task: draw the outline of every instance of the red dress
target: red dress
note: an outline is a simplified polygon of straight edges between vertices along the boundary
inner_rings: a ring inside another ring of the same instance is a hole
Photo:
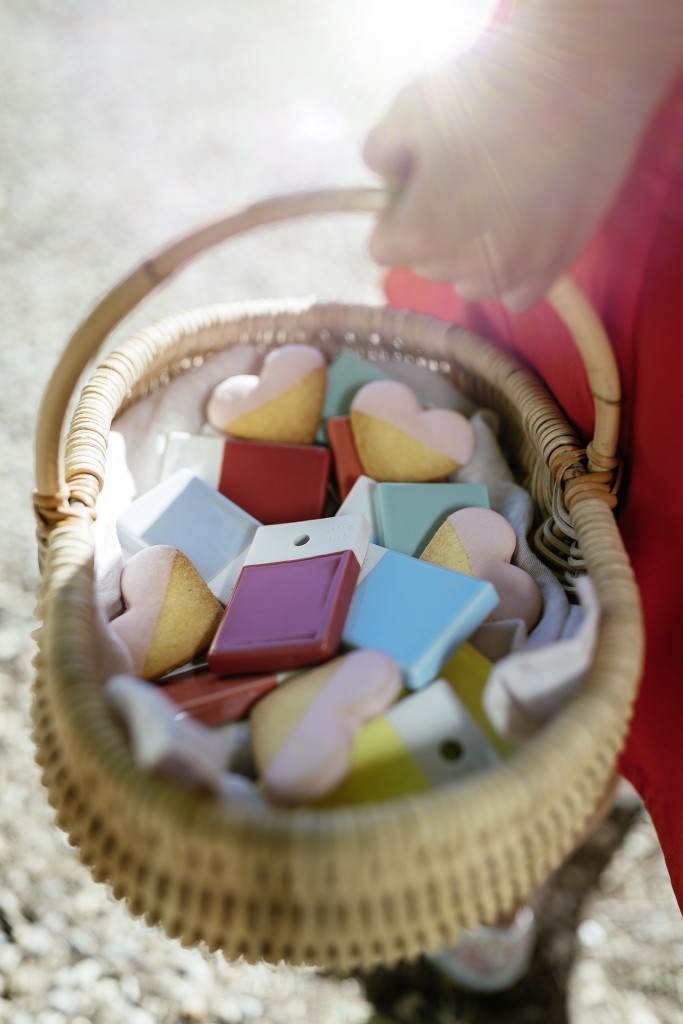
[[[640,588],[644,609],[647,646],[645,673],[628,741],[619,768],[641,793],[657,830],[679,904],[683,910],[683,645],[679,648],[683,610],[683,487],[681,434],[683,421],[683,75],[653,120],[622,191],[597,234],[571,270],[603,318],[620,367],[624,397],[621,448],[626,457],[627,475],[622,485],[619,524]],[[510,350],[539,373],[584,439],[592,437],[592,402],[579,359],[565,330],[545,302],[528,313],[514,317],[495,301],[472,304],[459,300],[451,286],[424,281],[406,269],[388,273],[385,285],[389,303],[455,321]]]

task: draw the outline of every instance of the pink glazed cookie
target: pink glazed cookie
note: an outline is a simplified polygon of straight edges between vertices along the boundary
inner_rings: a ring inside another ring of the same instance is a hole
[[[124,567],[121,579],[122,594],[127,610],[110,623],[110,629],[127,647],[133,660],[133,670],[143,679],[154,679],[189,661],[209,647],[224,610],[187,557],[175,548],[165,545],[156,545],[136,553]]]
[[[364,723],[384,711],[397,698],[400,688],[400,671],[392,658],[378,651],[360,650],[298,675],[280,686],[255,705],[250,717],[254,758],[267,792],[275,800],[285,803],[302,803],[318,798],[335,786],[349,770],[355,735]]]
[[[268,353],[259,376],[239,375],[226,379],[214,389],[207,406],[207,418],[214,428],[233,437],[269,442],[309,444],[314,441],[319,425],[327,382],[327,369],[324,355],[314,347],[305,345],[288,345]]]
[[[414,392],[406,385],[392,381],[374,381],[360,388],[353,400],[350,411],[351,423],[355,445],[366,474],[375,480],[389,482],[424,482],[437,480],[454,472],[471,458],[475,445],[474,433],[468,420],[459,413],[449,410],[423,410]]]
[[[452,513],[436,533],[420,556],[423,560],[463,574],[487,580],[492,583],[499,595],[500,602],[490,617],[494,620],[523,619],[528,631],[537,623],[543,607],[539,587],[528,573],[510,563],[516,544],[515,531],[505,518],[492,510],[479,508],[465,508]]]

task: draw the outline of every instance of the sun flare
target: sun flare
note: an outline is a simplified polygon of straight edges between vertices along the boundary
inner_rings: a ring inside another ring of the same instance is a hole
[[[360,35],[374,43],[374,57],[375,71],[402,69],[411,75],[430,70],[468,49],[474,42],[484,26],[490,20],[497,5],[496,0],[365,0],[357,28]]]

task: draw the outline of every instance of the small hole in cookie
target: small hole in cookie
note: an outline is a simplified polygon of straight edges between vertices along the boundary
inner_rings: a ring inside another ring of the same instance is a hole
[[[457,761],[463,754],[463,746],[456,740],[452,739],[448,739],[441,744],[439,753],[446,761]]]
[[[309,534],[302,534],[294,539],[294,546],[300,546],[304,545],[309,542],[310,538]]]

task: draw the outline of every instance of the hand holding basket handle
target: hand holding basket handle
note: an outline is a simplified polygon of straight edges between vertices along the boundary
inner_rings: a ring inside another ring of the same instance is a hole
[[[401,196],[375,228],[370,241],[371,256],[382,265],[412,268],[427,279],[452,282],[462,300],[478,302],[496,296],[514,313],[533,307],[583,251],[617,197],[651,118],[680,69],[683,16],[678,0],[598,0],[575,0],[570,4],[549,0],[541,4],[517,0],[508,21],[483,36],[470,51],[403,88],[390,109],[369,134],[364,155],[370,168],[390,181],[400,181]]]

